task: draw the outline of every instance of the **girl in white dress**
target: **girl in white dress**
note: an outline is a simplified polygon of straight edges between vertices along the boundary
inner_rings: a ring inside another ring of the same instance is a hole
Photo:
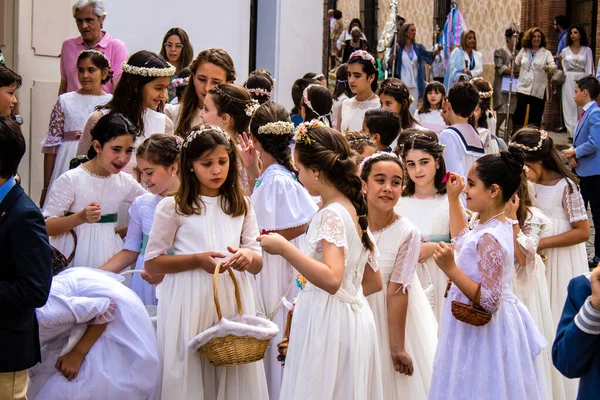
[[[344,63],[339,66],[336,70],[336,81],[335,88],[333,94],[333,99],[334,101],[332,109],[332,127],[338,127],[338,121],[340,117],[341,113],[341,106],[343,102],[353,96],[348,83],[348,64]]]
[[[279,233],[298,249],[304,249],[308,224],[317,210],[317,206],[307,191],[297,180],[297,174],[291,158],[290,142],[293,138],[294,126],[290,121],[288,112],[282,105],[269,101],[256,110],[249,125],[252,136],[252,146],[255,150],[254,154],[259,154],[263,170],[259,170],[258,156],[253,158],[251,171],[257,171],[260,175],[257,180],[251,201],[256,213],[259,231]],[[295,283],[298,272],[290,263],[281,256],[263,253],[263,270],[255,277],[256,283],[255,297],[258,315],[269,319],[279,326],[280,332],[271,342],[264,359],[270,400],[278,400],[281,387],[283,371],[281,363],[277,361],[278,351],[277,344],[282,341],[288,309],[282,304],[282,297],[292,304],[299,291]]]
[[[246,314],[255,315],[254,299],[249,274],[257,274],[262,268],[260,249],[256,241],[258,230],[254,211],[241,189],[237,167],[238,153],[230,136],[218,127],[201,125],[189,133],[183,145],[180,164],[181,185],[175,196],[165,198],[158,204],[145,256],[145,269],[150,274],[166,274],[160,286],[157,334],[163,368],[162,383],[162,398],[184,400],[199,399],[268,399],[268,393],[263,361],[218,369],[198,353],[190,352],[188,345],[197,334],[211,327],[219,321],[213,299],[213,272],[218,262],[227,261],[226,266],[233,269],[239,286],[242,307]],[[224,317],[228,318],[237,314],[233,282],[227,273],[220,275],[218,284],[221,309]]]
[[[379,153],[362,162],[361,178],[364,182],[369,209],[368,220],[379,250],[377,261],[384,285],[384,290],[371,295],[367,299],[374,314],[379,338],[379,348],[381,360],[381,377],[385,399],[402,399],[427,400],[433,369],[433,363],[437,338],[437,322],[417,275],[416,270],[421,240],[421,236],[415,226],[405,218],[395,213],[394,207],[402,192],[402,181],[403,169],[400,161],[395,155]]]
[[[340,114],[337,123],[337,130],[344,133],[348,132],[361,130],[365,112],[370,109],[379,108],[380,104],[379,98],[375,93],[377,90],[377,83],[378,71],[376,61],[371,54],[363,50],[359,50],[352,53],[348,61],[348,82],[350,89],[355,96],[342,102]]]
[[[230,56],[225,50],[217,48],[210,48],[200,52],[196,58],[189,66],[192,75],[189,87],[195,89],[185,91],[183,96],[175,106],[165,109],[165,114],[172,120],[175,127],[175,134],[183,138],[191,131],[191,128],[203,123],[200,113],[204,106],[204,101],[210,89],[222,83],[233,83],[236,78],[236,72],[233,61]]]
[[[135,199],[129,211],[130,219],[123,249],[103,265],[99,269],[118,273],[135,263],[135,270],[144,270],[144,258],[157,204],[166,196],[177,192],[179,185],[179,179],[177,175],[179,150],[182,142],[182,138],[161,134],[155,134],[143,142],[137,149],[137,158],[142,180],[149,192]],[[162,275],[151,276],[144,272],[141,276],[137,274],[133,275],[129,286],[140,298],[145,305],[157,305],[155,284],[162,280]]]
[[[47,193],[52,183],[61,175],[69,169],[69,162],[76,154],[79,139],[89,116],[94,110],[96,106],[107,103],[113,96],[102,91],[102,85],[112,79],[112,72],[109,61],[103,53],[97,50],[89,49],[81,52],[77,60],[78,78],[82,88],[78,90],[60,95],[51,114],[49,128],[47,136],[41,144],[44,155],[44,184],[40,204],[42,208]]]
[[[160,363],[157,343],[152,323],[143,305],[134,293],[120,282],[118,276],[89,268],[70,268],[54,277],[48,301],[43,307],[37,310],[37,318],[40,328],[42,362],[29,370],[30,382],[27,395],[29,399],[50,400],[84,400],[107,399],[159,400],[160,392]]]
[[[435,81],[428,84],[425,89],[425,94],[423,97],[423,101],[419,109],[416,111],[414,116],[417,123],[419,124],[424,128],[432,131],[438,134],[447,127],[447,125],[441,115],[442,109],[442,101],[446,95],[446,91],[444,85],[439,82]]]
[[[209,92],[205,99],[203,108],[200,114],[204,123],[220,127],[229,134],[234,144],[241,150],[240,142],[242,138],[242,134],[247,131],[252,116],[254,112],[260,105],[243,86],[225,83],[214,87]],[[245,195],[251,195],[255,182],[250,180],[248,176],[247,169],[250,165],[244,165],[243,160],[240,158],[238,167],[242,185]]]
[[[562,90],[562,95],[561,102],[564,121],[569,136],[572,140],[576,128],[581,108],[577,106],[573,97],[575,89],[575,82],[588,75],[594,74],[594,59],[592,51],[588,44],[588,38],[584,28],[578,25],[570,27],[566,36],[567,46],[561,51],[560,56],[565,77],[565,81]]]
[[[452,281],[443,308],[439,341],[435,357],[434,370],[429,399],[479,399],[483,395],[490,400],[511,400],[518,399],[539,400],[546,399],[543,384],[543,375],[536,365],[536,358],[547,344],[528,312],[511,291],[510,287],[514,271],[513,230],[504,215],[504,207],[519,187],[524,161],[523,152],[514,148],[509,152],[483,156],[469,170],[466,188],[462,177],[452,172],[447,187],[450,209],[450,222],[453,245],[440,242],[434,254],[434,260]],[[470,325],[467,319],[459,321],[460,314],[454,315],[452,301],[470,305],[474,303],[490,314],[490,320],[483,326]],[[459,198],[464,188],[468,209],[478,213],[479,220],[472,231],[468,228]]]
[[[123,202],[132,203],[138,196],[147,193],[131,175],[123,172],[132,155],[136,130],[132,123],[119,113],[109,113],[101,118],[92,130],[92,147],[88,153],[90,160],[74,169],[67,171],[56,180],[46,202],[43,211],[51,244],[65,255],[71,254],[74,244],[73,238],[69,231],[73,229],[77,237],[77,246],[71,266],[82,266],[97,268],[122,249],[123,243],[119,235],[115,233],[117,222],[119,205]]]
[[[529,128],[525,128],[518,131],[513,138],[510,146],[520,148],[525,151],[530,193],[533,205],[539,208],[550,220],[550,228],[542,234],[538,244],[537,252],[542,254],[546,268],[546,275],[550,296],[550,308],[553,316],[554,330],[557,326],[567,297],[567,290],[570,279],[589,272],[585,243],[589,239],[590,227],[585,206],[577,184],[578,180],[577,176],[567,169],[555,148],[552,138],[544,131]],[[577,397],[578,379],[565,379],[566,399]]]
[[[86,155],[91,145],[91,129],[103,115],[109,112],[117,112],[122,114],[132,122],[137,133],[134,145],[135,149],[142,143],[144,139],[156,133],[173,134],[173,122],[157,109],[167,101],[167,89],[171,77],[175,72],[175,68],[159,55],[148,51],[137,51],[122,65],[123,73],[115,90],[111,101],[101,107],[89,116],[77,149],[77,155]],[[125,170],[139,180],[137,165],[134,153]]]
[[[523,178],[517,193],[506,205],[505,212],[508,221],[512,224],[515,253],[515,273],[512,283],[512,289],[520,301],[526,306],[538,328],[550,344],[554,341],[555,333],[555,326],[550,308],[549,309],[550,297],[545,272],[546,268],[541,258],[537,253],[537,247],[540,237],[549,227],[551,221],[537,208],[532,206],[527,180]],[[538,358],[543,375],[545,392],[548,398],[556,400],[566,400],[563,378],[559,371],[552,366],[551,346],[547,346]]]
[[[351,157],[350,150],[342,134],[316,121],[300,124],[297,133],[294,154],[300,181],[312,196],[322,196],[322,206],[310,223],[307,235],[307,255],[279,234],[269,233],[258,238],[263,250],[270,254],[281,255],[309,281],[296,299],[280,397],[287,400],[314,399],[383,399],[380,362],[375,321],[365,297],[382,289],[381,275],[376,270],[373,239],[367,228],[367,205],[361,190],[361,179],[356,175],[357,167]]]
[[[440,322],[443,300],[448,278],[439,268],[433,259],[433,254],[439,242],[450,242],[449,208],[446,187],[442,182],[446,173],[446,169],[443,157],[444,146],[439,143],[434,133],[425,131],[408,137],[404,144],[401,155],[406,169],[406,182],[402,196],[395,207],[395,211],[413,223],[418,229],[421,235],[421,240],[417,270],[423,286],[426,290],[431,301],[436,319]]]

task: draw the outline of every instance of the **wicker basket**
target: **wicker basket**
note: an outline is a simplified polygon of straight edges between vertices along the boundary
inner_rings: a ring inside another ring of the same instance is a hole
[[[490,322],[492,314],[486,311],[481,307],[473,302],[471,305],[456,301],[451,301],[451,310],[452,314],[457,320],[475,326],[482,326]],[[481,286],[479,283],[475,298],[476,299],[480,296]],[[451,281],[448,281],[448,285],[445,296],[446,298],[449,289],[451,285]]]
[[[248,336],[241,336],[229,335],[227,336],[214,338],[199,348],[198,352],[209,360],[210,363],[217,367],[226,366],[234,366],[259,361],[263,358],[271,339],[263,340]],[[213,289],[215,306],[219,320],[223,319],[218,296],[218,288],[219,272],[224,263],[219,263],[215,269],[213,279]],[[229,267],[227,270],[234,284],[236,302],[238,310],[238,315],[242,317],[243,311],[238,284],[234,274]]]

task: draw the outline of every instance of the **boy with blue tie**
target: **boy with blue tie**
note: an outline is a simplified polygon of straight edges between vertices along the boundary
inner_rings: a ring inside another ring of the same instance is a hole
[[[600,110],[596,100],[600,94],[600,82],[594,77],[590,75],[583,78],[576,82],[574,98],[576,104],[583,109],[574,133],[573,147],[563,151],[563,155],[580,178],[581,193],[587,208],[588,204],[590,205],[594,227],[600,227]],[[596,235],[594,242],[594,256],[590,262],[591,267],[596,266],[600,260],[600,235]]]

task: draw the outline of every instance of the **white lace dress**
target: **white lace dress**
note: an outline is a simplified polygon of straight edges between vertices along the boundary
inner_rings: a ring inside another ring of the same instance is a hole
[[[56,155],[54,167],[48,188],[49,191],[52,184],[58,177],[69,169],[69,161],[76,156],[78,144],[87,120],[89,116],[94,110],[96,106],[108,103],[111,99],[113,95],[107,93],[100,95],[85,95],[74,91],[60,95],[52,111],[47,136],[41,143],[43,153]]]
[[[307,253],[314,259],[322,261],[322,240],[344,249],[345,257],[345,266],[342,286],[334,296],[308,282],[297,298],[293,318],[280,398],[287,400],[326,399],[365,399],[374,400],[383,399],[381,376],[381,366],[377,341],[377,333],[373,314],[363,294],[361,285],[364,269],[375,265],[370,252],[364,248],[351,215],[340,203],[332,203],[320,210],[311,221],[307,235]]]
[[[167,274],[160,286],[157,334],[163,367],[162,384],[162,399],[192,400],[199,399],[212,399],[216,400],[237,399],[260,400],[269,398],[263,361],[226,368],[215,368],[201,354],[188,351],[188,344],[198,334],[219,322],[213,298],[213,275],[199,268],[177,273]],[[247,248],[260,255],[260,248],[255,239],[259,234],[252,206],[246,216],[233,217],[225,213],[221,207],[222,197],[202,197],[204,212],[200,215],[185,216],[177,214],[173,197],[166,197],[157,206],[145,257],[146,261],[168,254],[170,250],[176,255],[218,251],[228,255],[227,246],[235,248]],[[233,282],[227,273],[219,275],[218,292],[223,317],[230,317],[237,314]],[[234,271],[239,287],[244,314],[255,315],[254,299],[249,273]]]
[[[427,199],[419,199],[412,197],[401,197],[395,207],[396,212],[413,223],[417,228],[421,234],[422,242],[441,242],[450,243],[449,205],[447,195],[443,194]],[[432,256],[423,263],[417,264],[417,272],[423,287],[427,292],[432,303],[434,313],[438,322],[440,322],[441,312],[448,279],[444,272],[437,266]]]
[[[142,303],[133,292],[118,281],[119,276],[107,272],[85,268],[70,268],[53,278],[52,286],[47,303],[37,311],[41,344],[42,363],[29,370],[30,382],[27,398],[35,400],[86,400],[107,399],[156,400],[160,398],[160,363],[157,343],[152,323]],[[72,350],[81,338],[90,324],[108,323],[103,333],[90,350],[83,362],[77,378],[70,382],[54,367],[58,358]]]
[[[119,235],[115,233],[119,207],[122,202],[132,203],[138,196],[147,193],[136,180],[129,174],[121,172],[104,177],[92,174],[82,164],[75,169],[67,171],[56,180],[44,206],[43,214],[46,219],[61,217],[79,212],[93,202],[100,203],[102,219],[97,223],[84,223],[74,228],[77,238],[77,246],[74,258],[70,266],[98,268],[123,248],[123,242]],[[74,245],[72,235],[68,232],[50,238],[50,243],[67,257],[71,254]]]
[[[381,360],[381,379],[383,383],[384,399],[389,400],[411,399],[416,400],[427,400],[433,371],[433,364],[437,339],[438,324],[432,309],[417,276],[416,269],[421,241],[421,237],[416,227],[403,217],[399,217],[393,224],[381,231],[373,233],[380,253],[377,258],[377,265],[381,272],[384,288],[381,292],[370,295],[367,299],[373,312],[379,337],[379,348]],[[395,371],[391,357],[387,299],[387,287],[390,282],[401,284],[404,291],[408,293],[408,304],[405,333],[405,349],[413,361],[414,373],[410,377]]]
[[[537,249],[540,236],[549,229],[550,221],[538,208],[531,207],[527,219],[517,237],[519,246],[526,256],[527,262],[523,267],[515,260],[515,273],[512,283],[512,287],[515,294],[528,309],[536,325],[550,344],[554,341],[555,333],[555,325],[553,321],[552,313],[548,305],[550,301],[548,286],[545,274],[546,268],[541,258],[537,253]],[[547,345],[538,358],[543,375],[545,392],[548,398],[556,400],[566,400],[562,375],[553,366],[552,362],[551,347]]]
[[[283,373],[282,365],[276,359],[279,354],[277,344],[282,341],[288,309],[283,306],[282,298],[286,298],[290,304],[300,291],[295,282],[298,272],[283,257],[263,252],[263,268],[260,273],[255,276],[255,294],[256,308],[258,315],[269,319],[278,325],[280,332],[276,337],[272,339],[265,355],[264,362],[269,390],[269,399],[275,400],[279,398]],[[275,164],[268,167],[258,179],[251,200],[256,213],[259,231],[275,231],[293,228],[307,224],[317,211],[317,207],[307,191],[297,180],[293,174],[281,165]],[[295,246],[303,251],[305,247],[306,235],[304,234],[290,241]]]
[[[139,253],[135,266],[136,270],[144,270],[144,257],[157,205],[164,197],[151,193],[147,193],[136,198],[129,209],[130,220],[129,221],[127,234],[124,244],[123,249]],[[131,278],[130,287],[140,298],[145,305],[157,305],[156,291],[156,287],[143,280],[139,274],[134,274]]]
[[[482,225],[476,225],[472,231],[464,229],[454,241],[456,263],[471,279],[481,283],[480,305],[493,315],[491,321],[483,326],[477,327],[457,320],[451,313],[451,302],[456,301],[471,305],[470,300],[453,284],[443,305],[440,335],[435,360],[429,400],[466,399],[478,399],[484,397],[490,400],[513,400],[517,399],[538,400],[546,399],[543,386],[542,373],[536,365],[536,358],[547,344],[527,310],[510,290],[514,269],[513,234],[510,225],[494,219]]]
[[[345,134],[349,132],[358,132],[362,130],[362,126],[365,114],[370,109],[380,108],[380,101],[378,96],[373,95],[371,99],[363,101],[357,101],[355,97],[343,101],[340,114],[341,116],[341,124],[340,131]]]

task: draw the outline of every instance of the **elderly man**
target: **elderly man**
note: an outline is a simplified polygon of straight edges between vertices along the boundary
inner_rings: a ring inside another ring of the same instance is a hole
[[[111,68],[114,72],[112,80],[103,85],[104,92],[111,93],[122,72],[120,65],[128,59],[127,49],[124,43],[118,39],[111,36],[102,29],[106,14],[104,3],[100,0],[78,0],[73,6],[73,16],[76,21],[77,27],[81,35],[78,37],[65,40],[62,45],[60,66],[61,74],[61,81],[58,95],[79,89],[80,85],[77,74],[77,57],[80,52],[87,49],[96,49],[104,52],[111,64]]]

